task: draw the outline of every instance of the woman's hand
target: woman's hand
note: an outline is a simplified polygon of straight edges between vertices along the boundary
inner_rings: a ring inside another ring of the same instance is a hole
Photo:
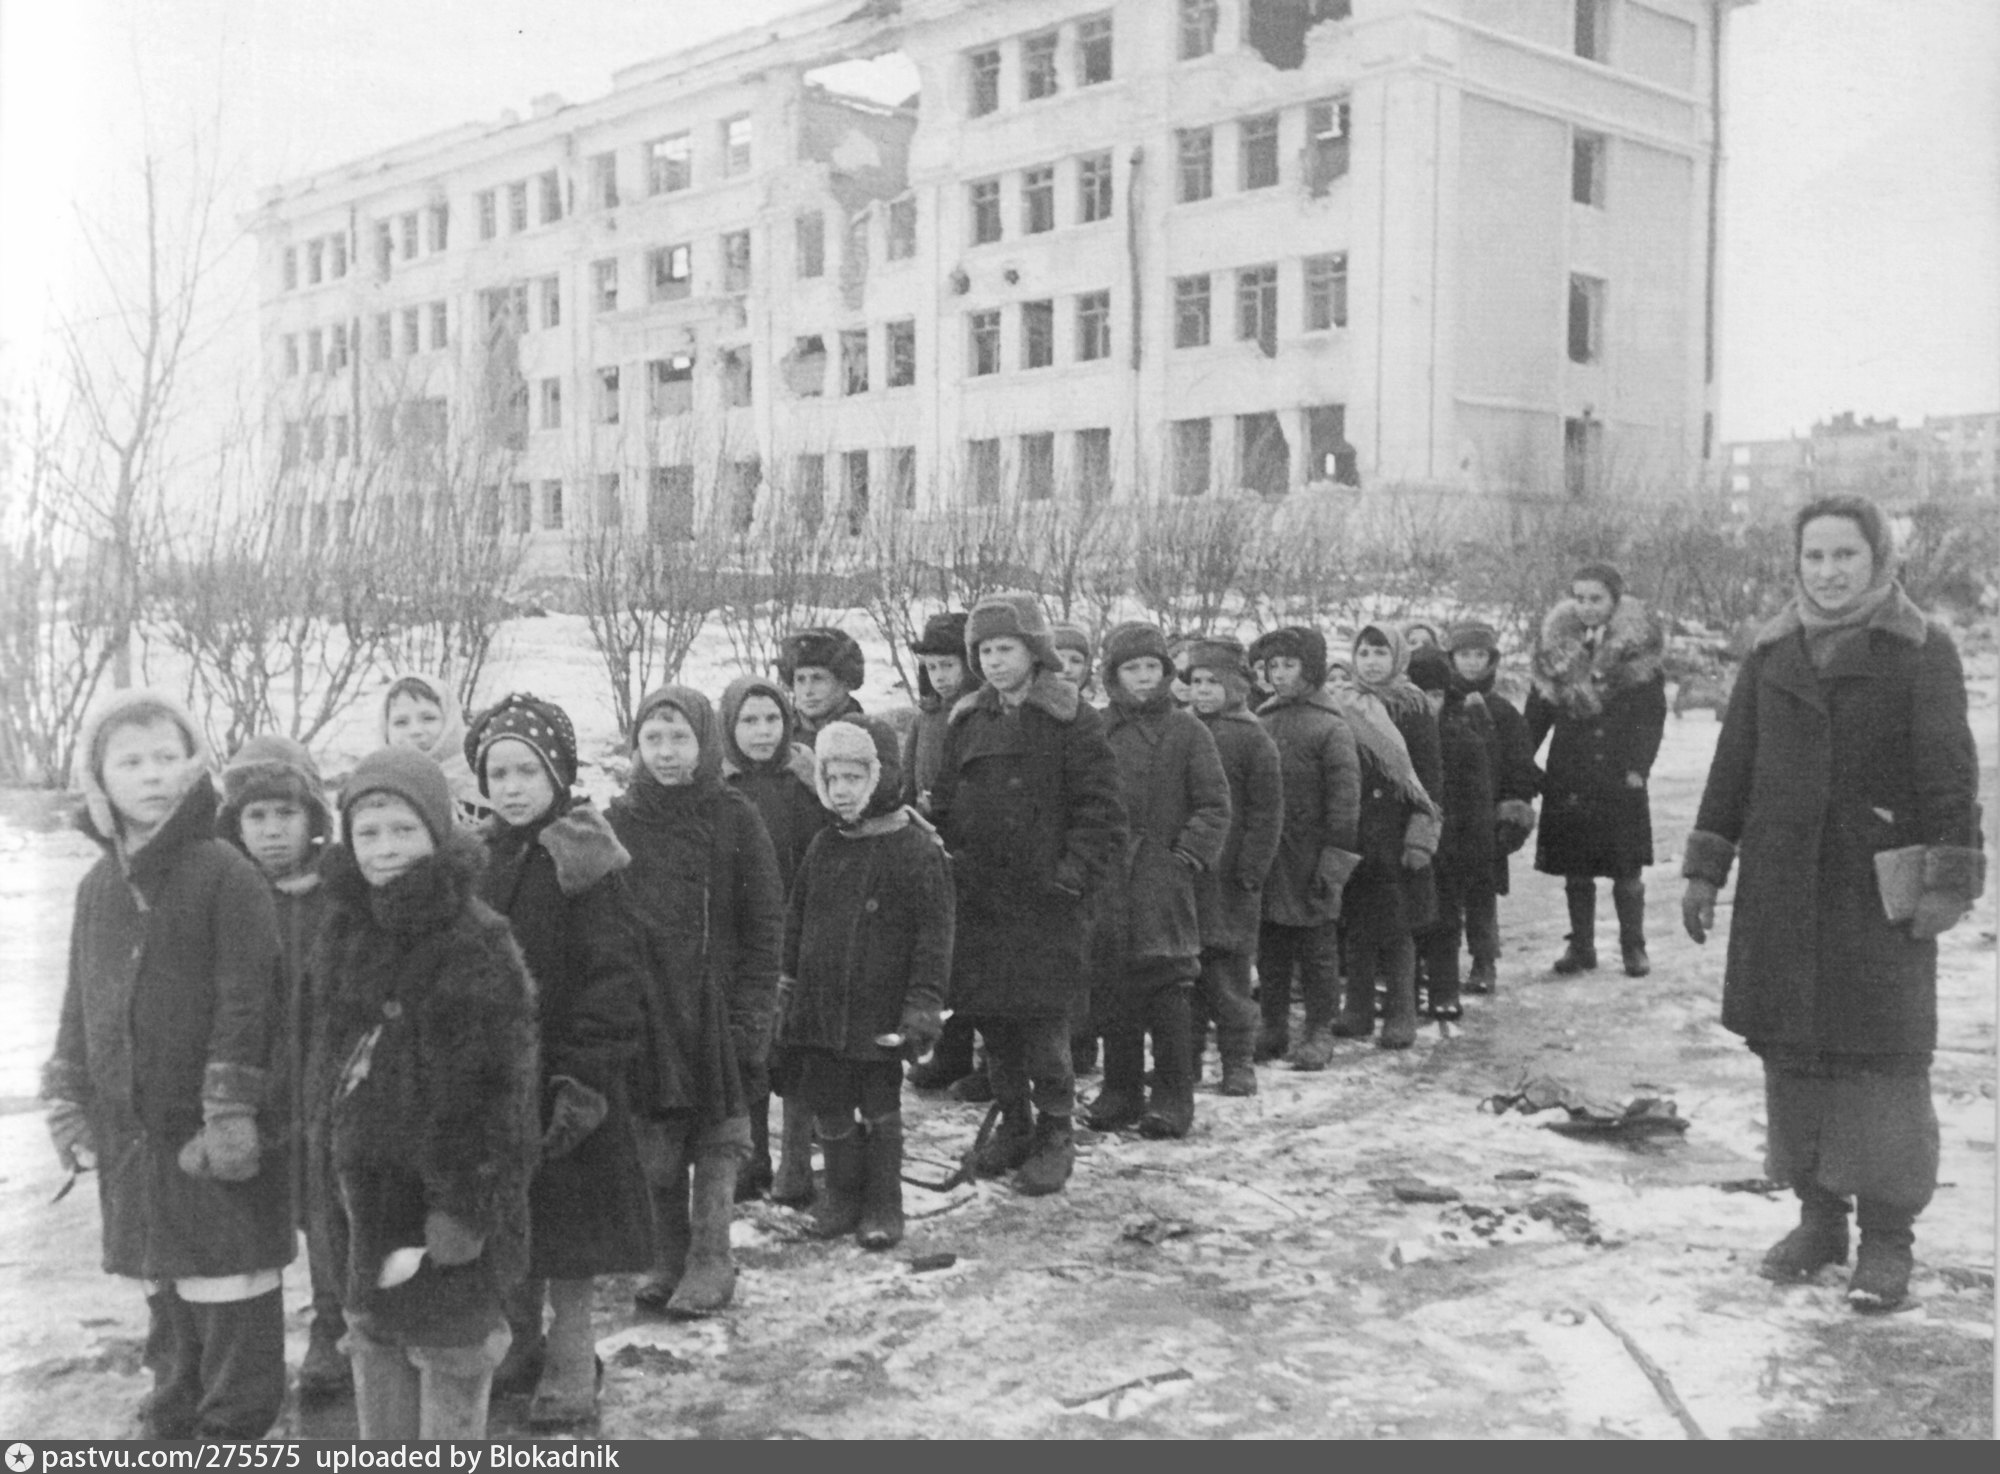
[[[1682,904],[1683,925],[1689,937],[1698,944],[1705,944],[1709,930],[1714,927],[1716,902],[1719,888],[1710,881],[1692,878],[1687,881]]]
[[[1625,783],[1628,788],[1637,790],[1644,789],[1646,785],[1646,779],[1643,775],[1636,772],[1628,772],[1625,776]]]
[[[1926,891],[1921,893],[1910,921],[1910,935],[1915,941],[1933,940],[1956,925],[1969,908],[1959,897],[1936,891]]]

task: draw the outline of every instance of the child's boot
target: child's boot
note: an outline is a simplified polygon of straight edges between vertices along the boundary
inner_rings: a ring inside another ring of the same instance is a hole
[[[731,1257],[729,1236],[733,1207],[735,1160],[731,1155],[708,1154],[695,1157],[690,1198],[690,1233],[686,1270],[667,1307],[668,1314],[677,1318],[698,1318],[726,1308],[733,1296],[736,1274]]]
[[[1072,1122],[1070,1116],[1041,1113],[1036,1122],[1029,1151],[1014,1180],[1015,1189],[1025,1195],[1048,1195],[1062,1190],[1073,1171],[1075,1156]]]
[[[1849,1253],[1848,1202],[1844,1197],[1829,1192],[1812,1182],[1801,1182],[1794,1185],[1801,1206],[1799,1224],[1767,1252],[1758,1271],[1763,1277],[1782,1282],[1808,1279],[1825,1266],[1845,1263]]]
[[[903,1157],[903,1122],[899,1110],[869,1122],[861,1148],[862,1178],[862,1204],[857,1241],[866,1250],[886,1250],[901,1242],[904,1231],[901,1172]]]
[[[1867,1313],[1882,1313],[1895,1310],[1905,1302],[1913,1267],[1913,1223],[1915,1214],[1866,1197],[1858,1199],[1856,1216],[1861,1238],[1846,1299],[1855,1310]]]
[[[669,1149],[675,1154],[664,1166],[663,1180],[653,1184],[651,1191],[656,1228],[657,1254],[655,1271],[647,1277],[633,1296],[636,1308],[655,1314],[665,1313],[686,1269],[691,1230],[689,1211],[688,1163],[677,1147]]]
[[[1641,877],[1613,881],[1612,894],[1619,930],[1622,966],[1627,976],[1636,978],[1648,975],[1651,970],[1644,937],[1645,905],[1645,887]]]
[[[1138,1128],[1143,1136],[1153,1139],[1177,1139],[1185,1137],[1192,1128],[1195,1108],[1190,1060],[1192,1054],[1190,988],[1174,982],[1154,990],[1148,1009],[1153,1041],[1156,1083]]]
[[[1593,970],[1598,966],[1595,945],[1595,884],[1591,877],[1571,877],[1566,882],[1565,891],[1570,924],[1567,949],[1552,966],[1552,971],[1559,975],[1567,976]]]
[[[1086,1110],[1083,1123],[1094,1131],[1106,1132],[1121,1130],[1136,1124],[1145,1112],[1144,1077],[1144,1036],[1139,1026],[1121,1021],[1103,1035],[1103,1084]]]
[[[553,1313],[547,1333],[544,1366],[529,1411],[529,1426],[537,1430],[563,1428],[589,1423],[597,1417],[599,1372],[591,1317],[593,1280],[586,1279],[550,1280],[547,1291]]]
[[[972,1157],[973,1170],[980,1177],[1001,1177],[1017,1169],[1027,1160],[1035,1138],[1032,1106],[1025,1090],[1019,1094],[1002,1100],[992,1129],[983,1145],[976,1142]]]
[[[535,1388],[542,1374],[546,1351],[543,1323],[543,1310],[548,1282],[529,1278],[505,1296],[504,1309],[513,1338],[492,1378],[491,1391],[494,1396],[527,1395]]]
[[[812,1209],[812,1231],[818,1237],[839,1238],[855,1232],[862,1222],[863,1148],[858,1126],[851,1118],[837,1122],[822,1118],[818,1131],[824,1166],[824,1186]]]
[[[338,1295],[315,1293],[308,1344],[298,1377],[297,1388],[300,1399],[308,1404],[332,1401],[352,1394],[352,1373],[348,1360],[339,1350],[339,1343],[346,1329]]]
[[[485,1433],[493,1374],[499,1357],[490,1354],[486,1346],[412,1348],[410,1354],[420,1368],[417,1438],[428,1441],[482,1439]]]
[[[1409,952],[1409,941],[1404,937],[1401,952],[1387,970],[1386,1006],[1380,1035],[1376,1043],[1381,1049],[1398,1050],[1411,1048],[1416,1041],[1418,1024],[1414,972]]]
[[[420,1424],[421,1375],[401,1347],[373,1341],[350,1329],[344,1343],[353,1371],[358,1432],[360,1439],[409,1441],[417,1437]]]
[[[737,1202],[754,1201],[770,1189],[774,1179],[770,1148],[769,1115],[771,1096],[767,1093],[751,1097],[749,1104],[752,1143],[750,1155],[739,1167],[735,1196]]]
[[[770,1191],[771,1201],[784,1206],[803,1207],[811,1205],[815,1194],[811,1165],[813,1122],[813,1112],[802,1102],[785,1099],[782,1106],[782,1132],[779,1162]]]
[[[1283,1058],[1289,1047],[1289,1017],[1292,985],[1289,971],[1280,973],[1273,969],[1268,976],[1260,965],[1258,988],[1259,1026],[1255,1040],[1253,1058],[1259,1063]]]

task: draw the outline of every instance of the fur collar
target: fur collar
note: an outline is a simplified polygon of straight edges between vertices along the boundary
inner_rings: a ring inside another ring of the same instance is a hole
[[[1038,708],[1065,725],[1075,720],[1081,703],[1078,689],[1058,675],[1045,670],[1038,671],[1031,681],[1023,705]],[[950,720],[954,723],[962,721],[976,710],[999,711],[1004,704],[1000,695],[991,685],[983,685],[958,699],[953,707]]]
[[[567,897],[584,893],[604,877],[631,865],[631,856],[618,839],[605,818],[592,805],[579,802],[541,829],[537,841],[553,857],[559,887]]]
[[[338,912],[372,924],[397,937],[412,940],[444,931],[454,924],[474,900],[476,884],[487,862],[487,848],[476,833],[464,830],[453,833],[438,850],[382,888],[372,887],[363,877],[347,845],[331,845],[322,858],[320,871],[331,904]]]
[[[1927,637],[1931,621],[1898,585],[1892,598],[1888,600],[1866,621],[1864,628],[1882,630],[1912,646],[1922,646]],[[1761,648],[1776,644],[1804,627],[1796,598],[1756,634],[1754,646]]]
[[[1593,651],[1586,643],[1587,629],[1572,599],[1560,601],[1545,618],[1530,668],[1534,684],[1547,701],[1578,717],[1598,715],[1609,696],[1662,678],[1664,639],[1659,625],[1640,601],[1627,595],[1617,604]]]

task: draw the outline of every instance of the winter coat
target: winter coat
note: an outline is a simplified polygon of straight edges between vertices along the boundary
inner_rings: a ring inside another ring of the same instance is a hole
[[[1360,753],[1362,772],[1357,837],[1361,859],[1349,883],[1355,887],[1396,883],[1403,892],[1401,915],[1411,928],[1423,927],[1436,917],[1435,879],[1429,866],[1414,870],[1403,864],[1406,848],[1413,847],[1435,854],[1440,830],[1439,820],[1423,811],[1376,767],[1371,755],[1363,748]],[[1426,794],[1434,797],[1443,790],[1438,726],[1426,703],[1414,700],[1391,714],[1408,753],[1412,769]]]
[[[1629,773],[1647,779],[1662,739],[1666,715],[1661,634],[1645,608],[1629,595],[1616,606],[1593,653],[1573,601],[1563,600],[1547,616],[1532,664],[1534,684],[1524,713],[1531,753],[1553,732],[1545,774],[1536,868],[1546,874],[1614,877],[1634,873],[1653,861],[1648,790],[1627,783]]]
[[[1977,804],[1978,764],[1960,661],[1949,636],[1900,595],[1873,617],[1865,638],[1843,648],[1817,672],[1796,629],[1760,642],[1744,663],[1723,722],[1684,865],[1686,874],[1723,885],[1734,858],[1741,857],[1724,979],[1723,1024],[1755,1044],[1856,1055],[1928,1053],[1935,1045],[1937,944],[1911,939],[1904,924],[1886,921],[1872,858],[1880,850],[1925,845],[1926,885],[1969,901],[1979,893],[1983,863]]]
[[[530,1275],[535,1278],[572,1279],[651,1268],[650,1211],[627,1099],[626,1077],[643,1035],[644,957],[622,874],[631,861],[604,818],[585,803],[517,830],[495,820],[487,836],[489,863],[479,886],[479,896],[507,919],[535,983],[540,1041],[542,1128],[547,1131],[560,1078],[571,1080],[603,1097],[608,1107],[602,1122],[567,1153],[540,1162],[530,1192]]]
[[[1064,1016],[1082,977],[1087,897],[1113,875],[1125,849],[1126,827],[1117,771],[1099,713],[1082,704],[1075,686],[1041,670],[1021,705],[1009,708],[991,686],[973,691],[955,703],[932,801],[935,819],[951,857],[958,908],[949,1003],[958,1012],[980,1017],[1051,1018]]]
[[[916,717],[909,730],[902,757],[903,800],[925,814],[930,813],[932,792],[943,758],[945,741],[950,722],[950,704],[934,693],[920,696]]]
[[[214,835],[217,801],[212,784],[202,775],[149,842],[126,862],[112,836],[87,817],[81,827],[106,850],[78,887],[56,1047],[44,1071],[42,1095],[84,1105],[98,1152],[104,1271],[149,1280],[228,1276],[283,1267],[295,1255],[288,1120],[282,1070],[284,998],[277,924],[268,884],[250,860]],[[240,1184],[196,1178],[179,1166],[180,1149],[203,1128],[204,1099],[257,1106],[261,1153],[259,1173]]]
[[[1234,699],[1215,715],[1200,716],[1216,746],[1229,787],[1231,812],[1230,826],[1218,864],[1195,877],[1203,949],[1242,954],[1255,952],[1265,884],[1278,851],[1283,823],[1283,794],[1279,752],[1272,738],[1242,700]]]
[[[344,1306],[380,1339],[435,1345],[477,1344],[498,1324],[500,1300],[528,1271],[529,1189],[540,1133],[535,986],[507,922],[475,895],[486,854],[476,834],[462,832],[383,887],[368,884],[345,845],[330,847],[321,864],[330,906],[312,967],[323,1010],[310,1067],[311,1133],[327,1160],[334,1191],[315,1197],[316,1224],[342,1276]],[[426,1258],[412,1279],[386,1290],[378,1283],[385,1260],[396,1249],[423,1244],[429,1211],[441,1211],[483,1238],[481,1253],[467,1265],[441,1268]]]
[[[942,845],[934,831],[905,811],[866,820],[854,829],[828,828],[812,843],[788,906],[782,972],[793,982],[778,1038],[785,1047],[825,1050],[851,1060],[874,1061],[898,1058],[898,1049],[876,1045],[876,1037],[902,1031],[904,1018],[914,1012],[936,1023],[951,972],[955,903]]]
[[[773,698],[791,730],[796,720],[790,699],[776,681],[747,675],[731,682],[721,698],[719,718],[723,746],[722,773],[726,782],[750,800],[763,821],[774,850],[782,893],[788,897],[799,865],[811,843],[830,818],[816,795],[811,745],[791,740],[780,755],[765,763],[753,763],[735,742],[734,728],[744,702],[754,694]]]
[[[828,724],[846,717],[865,714],[862,706],[850,693],[838,709],[821,721],[813,723],[795,709],[793,735],[795,741],[809,749],[815,745],[818,731]]]
[[[1445,813],[1435,863],[1440,872],[1488,882],[1501,856],[1496,835],[1496,784],[1501,762],[1499,734],[1487,700],[1455,688],[1447,690],[1436,716],[1439,750],[1441,786],[1436,795]]]
[[[1523,846],[1538,822],[1533,806],[1540,790],[1542,773],[1534,760],[1534,749],[1522,711],[1496,690],[1496,671],[1490,669],[1482,679],[1465,687],[1481,696],[1493,725],[1495,738],[1494,797],[1496,812],[1496,840],[1492,871],[1494,894],[1507,895],[1510,889],[1509,856]],[[1460,679],[1454,674],[1454,689],[1461,687]]]
[[[1105,714],[1106,737],[1116,760],[1120,794],[1128,824],[1124,861],[1107,887],[1097,923],[1112,928],[1122,968],[1154,961],[1199,959],[1202,941],[1196,893],[1198,874],[1212,874],[1220,863],[1229,832],[1231,813],[1228,779],[1208,728],[1189,711],[1178,709],[1164,686],[1153,699],[1139,704],[1117,690]]]
[[[1262,921],[1278,925],[1313,928],[1339,918],[1340,891],[1325,884],[1328,870],[1337,870],[1343,883],[1357,856],[1361,777],[1358,749],[1351,729],[1330,695],[1318,687],[1296,697],[1275,696],[1258,708],[1257,716],[1279,751],[1284,814],[1277,857],[1265,885]]]

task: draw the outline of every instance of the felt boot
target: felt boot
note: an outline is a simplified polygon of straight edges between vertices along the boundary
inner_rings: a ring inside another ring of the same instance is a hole
[[[1048,1195],[1061,1191],[1072,1174],[1075,1158],[1072,1124],[1070,1116],[1041,1113],[1036,1120],[1028,1153],[1014,1179],[1014,1189],[1025,1195]]]
[[[1567,949],[1552,966],[1552,971],[1559,975],[1567,976],[1593,970],[1598,966],[1594,939],[1595,919],[1595,884],[1591,877],[1571,877],[1566,880],[1565,891],[1570,924]]]
[[[893,1247],[903,1239],[904,1227],[901,1172],[903,1159],[903,1122],[900,1112],[893,1112],[868,1123],[866,1137],[860,1148],[861,1170],[861,1209],[857,1239],[863,1249],[880,1251]]]
[[[1260,1063],[1282,1058],[1289,1048],[1289,1023],[1292,983],[1289,954],[1283,954],[1283,966],[1268,948],[1259,955],[1257,998],[1260,1020],[1254,1043],[1253,1060]],[[1267,959],[1272,963],[1268,969],[1264,964]]]
[[[1645,904],[1645,890],[1643,879],[1635,878],[1613,881],[1612,892],[1618,923],[1623,970],[1627,976],[1636,978],[1648,975],[1650,971],[1644,936]]]
[[[1104,1073],[1100,1091],[1085,1111],[1084,1124],[1094,1131],[1106,1132],[1122,1130],[1137,1124],[1145,1111],[1144,1078],[1144,1035],[1136,1024],[1122,1023],[1104,1034],[1103,1047]]]
[[[1847,1293],[1848,1302],[1857,1312],[1882,1313],[1895,1310],[1905,1302],[1913,1268],[1914,1214],[1866,1197],[1858,1201],[1856,1218],[1861,1233],[1854,1270]]]
[[[820,1128],[820,1143],[824,1164],[824,1187],[812,1210],[812,1231],[817,1237],[838,1238],[855,1232],[862,1219],[863,1145],[858,1126],[849,1118],[839,1135],[831,1134],[825,1128],[839,1124],[830,1121]]]
[[[460,1441],[484,1438],[494,1366],[481,1363],[481,1348],[425,1348],[419,1376],[418,1422],[416,1438],[427,1441],[448,1440]]]
[[[752,1142],[750,1155],[739,1168],[735,1192],[736,1202],[754,1201],[769,1191],[774,1178],[770,1150],[769,1113],[771,1096],[767,1093],[752,1098],[749,1103]]]
[[[977,1175],[983,1177],[1001,1177],[1017,1169],[1027,1160],[1033,1145],[1032,1107],[1025,1097],[1018,1101],[1004,1104],[988,1141],[974,1153],[973,1167]]]
[[[1193,1073],[1190,1068],[1192,1024],[1191,989],[1178,983],[1154,989],[1146,1010],[1152,1038],[1156,1080],[1139,1125],[1141,1135],[1153,1139],[1183,1139],[1191,1130],[1195,1113]]]
[[[350,1332],[345,1342],[353,1370],[358,1436],[365,1440],[412,1440],[419,1436],[422,1376],[401,1347],[378,1343]]]
[[[783,1102],[781,1114],[781,1135],[779,1161],[770,1190],[771,1201],[784,1206],[804,1208],[813,1202],[815,1193],[812,1168],[813,1112],[803,1103],[788,1099]]]
[[[666,1309],[669,1317],[696,1318],[715,1313],[730,1304],[737,1276],[731,1259],[729,1235],[732,1215],[735,1162],[731,1155],[702,1155],[694,1160],[690,1198],[690,1233],[686,1269]]]
[[[302,1403],[313,1404],[337,1400],[352,1394],[352,1367],[337,1345],[347,1329],[337,1299],[331,1307],[322,1305],[316,1296],[306,1352],[299,1371],[297,1389]]]
[[[1767,1252],[1758,1271],[1763,1277],[1781,1282],[1808,1279],[1825,1266],[1846,1263],[1849,1248],[1848,1201],[1813,1184],[1799,1184],[1794,1188],[1801,1204],[1799,1224]]]
[[[503,1308],[513,1337],[491,1380],[491,1393],[495,1396],[526,1395],[534,1389],[542,1373],[545,1356],[543,1310],[547,1287],[546,1280],[530,1279],[522,1282],[505,1295]]]
[[[653,1185],[651,1192],[656,1228],[656,1267],[633,1295],[637,1309],[654,1314],[665,1313],[684,1273],[689,1250],[690,1234],[688,1167],[685,1157],[678,1155],[666,1165],[665,1182]]]
[[[585,1278],[549,1281],[548,1294],[553,1313],[546,1335],[546,1351],[542,1373],[529,1409],[529,1426],[537,1430],[568,1428],[593,1422],[597,1415],[600,1372],[591,1317],[593,1280]]]
[[[1405,935],[1390,944],[1386,973],[1385,1008],[1381,1031],[1376,1043],[1380,1049],[1398,1050],[1412,1047],[1417,1037],[1418,1013],[1411,955],[1413,945],[1409,936]]]

